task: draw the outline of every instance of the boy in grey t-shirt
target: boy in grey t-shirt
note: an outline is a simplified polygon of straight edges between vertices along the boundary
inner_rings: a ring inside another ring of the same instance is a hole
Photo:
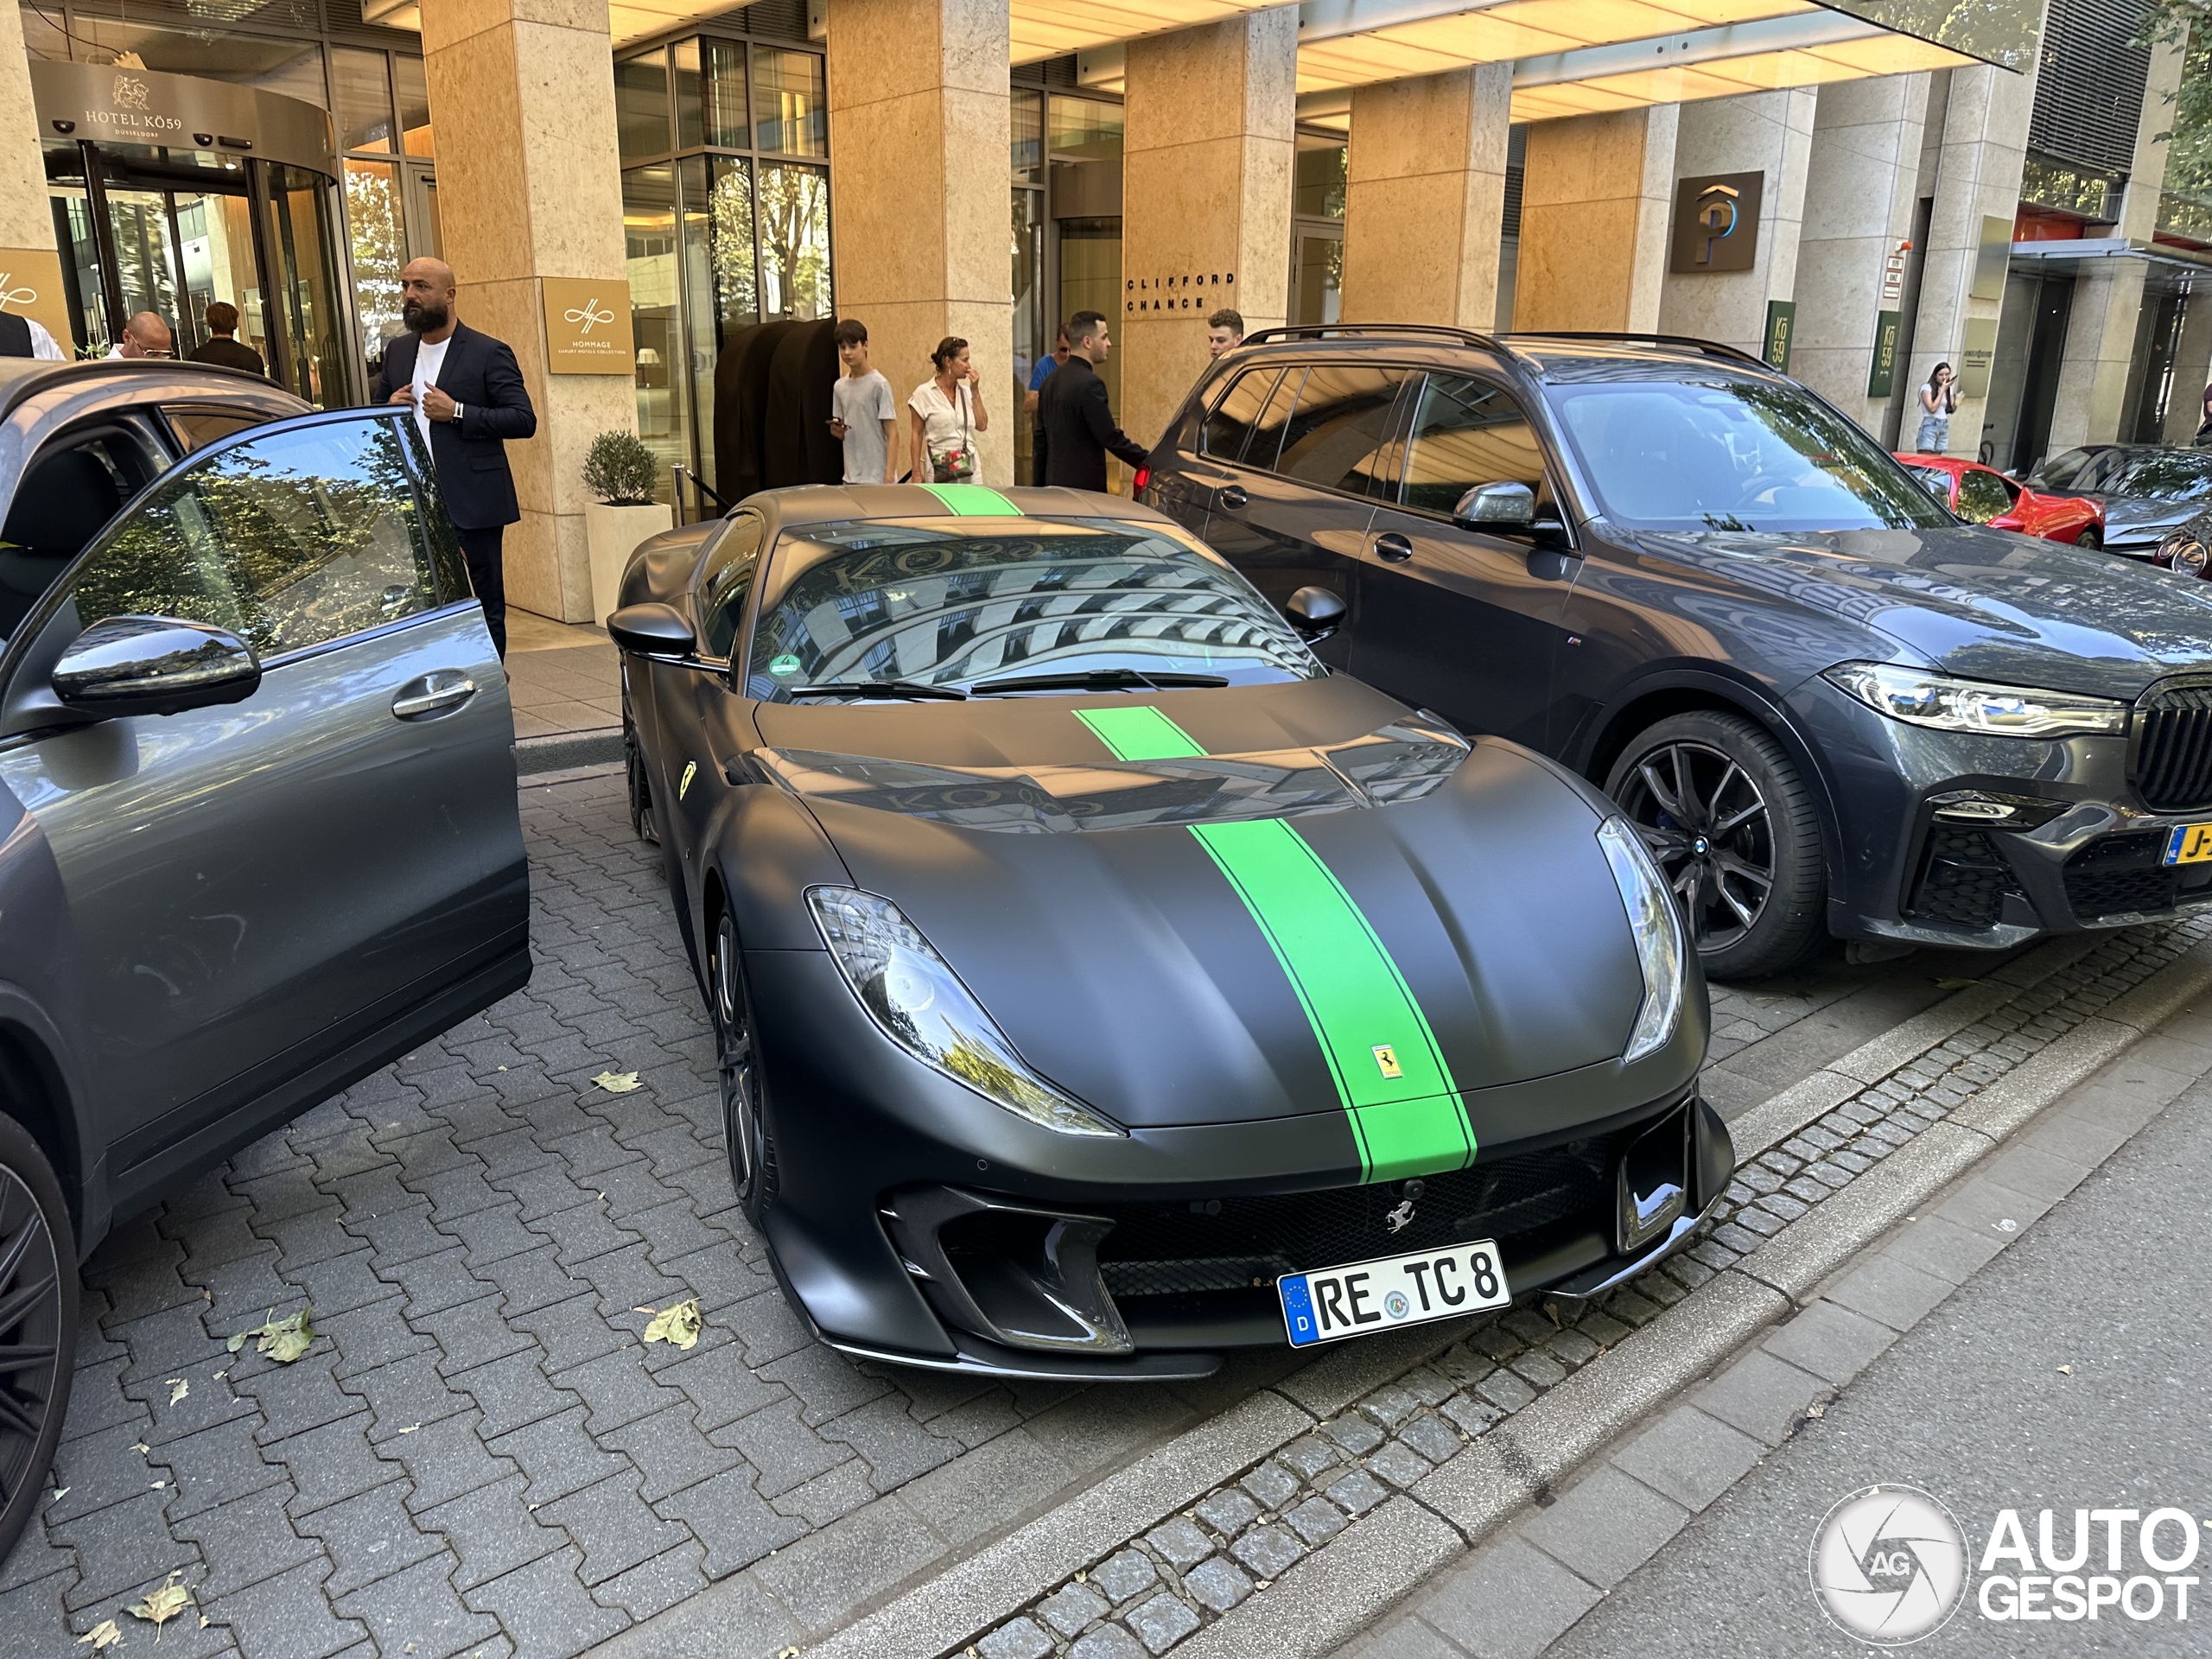
[[[857,321],[848,319],[838,321],[833,334],[845,372],[833,389],[832,434],[844,447],[843,481],[847,484],[896,483],[891,456],[897,419],[895,399],[887,378],[869,366],[867,327]]]

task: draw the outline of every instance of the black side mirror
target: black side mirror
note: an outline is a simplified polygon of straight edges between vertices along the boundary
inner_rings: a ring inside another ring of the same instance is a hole
[[[1319,639],[1334,632],[1345,614],[1346,606],[1342,597],[1325,588],[1310,584],[1295,591],[1285,604],[1284,612],[1296,630],[1308,639]]]
[[[1535,528],[1535,497],[1533,489],[1520,482],[1493,482],[1471,488],[1460,499],[1452,513],[1456,523],[1466,528],[1493,532],[1529,533]]]
[[[607,632],[620,650],[648,656],[684,658],[695,653],[696,634],[689,620],[673,606],[659,601],[645,601],[625,607],[613,613],[607,620]]]
[[[66,708],[99,718],[173,714],[193,709],[238,702],[253,694],[261,682],[261,668],[251,648],[236,635],[211,626],[171,618],[118,615],[92,624],[63,651],[51,676],[54,696]]]

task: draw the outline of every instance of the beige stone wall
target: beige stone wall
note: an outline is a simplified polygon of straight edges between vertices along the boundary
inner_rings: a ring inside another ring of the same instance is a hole
[[[832,249],[837,308],[868,327],[873,365],[887,377],[901,405],[900,455],[908,442],[905,400],[933,373],[928,353],[947,335],[967,339],[991,425],[977,443],[984,483],[1011,484],[1020,410],[1007,400],[1012,359],[1011,197],[1007,174],[1009,12],[1000,0],[833,0],[830,18],[828,77],[832,173]]]
[[[1658,325],[1681,106],[1658,107],[1533,123],[1528,132],[1513,326],[1518,330],[1655,330]]]
[[[1128,42],[1126,52],[1122,245],[1125,310],[1116,321],[1122,365],[1120,424],[1140,444],[1153,443],[1206,366],[1205,315],[1224,303],[1240,310],[1249,331],[1282,325],[1287,315],[1295,113],[1296,6],[1281,6],[1202,27]],[[1235,283],[1184,285],[1180,279],[1233,274]]]
[[[1808,196],[1808,170],[1820,89],[1806,88],[1698,101],[1681,106],[1673,172],[1675,180],[1719,174],[1758,172],[1764,175],[1756,262],[1748,271],[1707,274],[1671,272],[1663,276],[1658,325],[1664,332],[1720,342],[1758,356],[1764,349],[1769,302],[1796,298],[1800,267],[1799,240]]]
[[[504,340],[515,352],[540,421],[536,439],[507,446],[524,518],[508,530],[505,547],[508,602],[568,622],[593,620],[582,463],[590,441],[604,429],[635,430],[634,392],[629,375],[548,374],[540,283],[544,277],[621,279],[625,265],[608,14],[605,0],[423,0],[423,34],[436,145],[443,249],[461,285],[459,312],[471,326]]]
[[[1357,88],[1351,100],[1341,315],[1345,321],[1435,323],[1488,333],[1496,322],[1511,91],[1511,65],[1502,63]]]
[[[19,6],[0,6],[0,252],[16,249],[54,252],[54,229],[41,160],[39,133],[35,112]]]

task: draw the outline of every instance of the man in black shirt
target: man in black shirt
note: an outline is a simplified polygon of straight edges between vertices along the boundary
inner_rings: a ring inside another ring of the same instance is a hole
[[[1133,469],[1145,462],[1148,452],[1122,432],[1113,421],[1107,387],[1093,366],[1106,360],[1112,347],[1105,317],[1095,309],[1076,313],[1066,324],[1069,359],[1046,378],[1040,391],[1037,423],[1046,441],[1046,473],[1040,483],[1103,493],[1107,489],[1105,455],[1109,451]]]
[[[265,363],[258,353],[234,338],[240,319],[236,307],[219,300],[207,306],[205,318],[211,338],[190,353],[190,361],[238,369],[255,375],[266,375]]]

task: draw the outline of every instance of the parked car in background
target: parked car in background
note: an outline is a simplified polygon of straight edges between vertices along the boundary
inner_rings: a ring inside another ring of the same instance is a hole
[[[63,365],[0,359],[0,1559],[33,1510],[62,1428],[78,1332],[77,1265],[110,1229],[272,1128],[527,982],[527,895],[505,685],[411,420],[402,409],[317,413],[265,381],[228,370],[156,361]]]
[[[2212,509],[2201,513],[2164,536],[2152,553],[2152,563],[2181,575],[2205,579],[2212,576]]]
[[[2104,511],[2101,502],[2088,497],[2045,496],[1978,462],[1916,453],[1897,453],[1896,458],[1957,517],[1965,521],[2093,550],[2101,546]]]
[[[1777,971],[1827,933],[1878,944],[2005,948],[2046,931],[2114,925],[2212,904],[2212,846],[2175,833],[2212,815],[2212,608],[2200,590],[2148,568],[1961,523],[1840,410],[1751,357],[1702,342],[1608,336],[1504,336],[1381,326],[1270,331],[1215,362],[1140,472],[1141,497],[1204,536],[1279,603],[1314,585],[1342,596],[1348,615],[1322,654],[1407,702],[1560,759],[1616,799],[1669,874],[1711,975],[1732,978]]]
[[[1733,1168],[1726,1128],[1694,1093],[1708,1027],[1703,984],[1657,868],[1611,804],[1583,781],[1507,742],[1468,739],[1317,660],[1305,642],[1335,626],[1325,594],[1277,612],[1224,561],[1150,509],[1077,490],[878,486],[761,492],[712,528],[667,532],[634,555],[609,631],[622,651],[636,813],[656,834],[716,1036],[731,1177],[793,1306],[830,1344],[859,1356],[978,1375],[1136,1379],[1207,1375],[1226,1347],[1309,1345],[1549,1294],[1593,1296],[1686,1243]]]
[[[2105,444],[2070,449],[2042,462],[2021,481],[2039,494],[2076,496],[2098,501],[2104,508],[2104,546],[2108,552],[2146,559],[2165,535],[2212,503],[2212,449],[2139,444]]]

